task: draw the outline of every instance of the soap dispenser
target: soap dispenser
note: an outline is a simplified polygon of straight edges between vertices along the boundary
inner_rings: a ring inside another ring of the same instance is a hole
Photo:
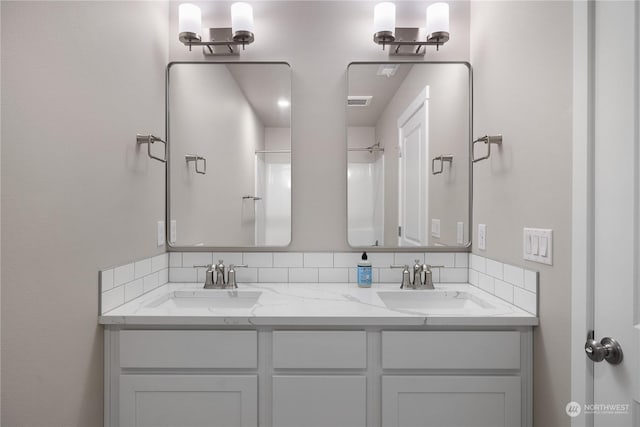
[[[372,284],[372,269],[371,262],[369,262],[366,252],[363,252],[361,259],[357,266],[357,282],[359,287],[369,288]]]

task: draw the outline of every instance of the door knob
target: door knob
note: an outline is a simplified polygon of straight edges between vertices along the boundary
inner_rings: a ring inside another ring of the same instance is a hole
[[[590,330],[587,336],[587,340],[585,346],[585,352],[590,359],[595,362],[600,362],[604,360],[614,365],[621,363],[623,356],[622,348],[618,342],[612,338],[608,337],[603,338],[600,342],[596,341],[594,337],[595,335],[594,331]]]

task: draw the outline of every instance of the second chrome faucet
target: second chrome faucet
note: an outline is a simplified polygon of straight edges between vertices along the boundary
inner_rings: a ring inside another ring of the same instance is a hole
[[[432,268],[441,268],[445,266],[434,266],[427,264],[421,263],[419,259],[416,259],[413,268],[413,277],[411,277],[408,265],[391,265],[391,268],[402,268],[403,270],[402,274],[401,289],[417,289],[421,290],[426,289],[435,289],[433,283],[433,275]]]
[[[219,259],[217,264],[201,265],[194,265],[195,268],[207,268],[204,289],[237,289],[236,270],[238,268],[243,268],[248,266],[246,265],[238,265],[230,264],[225,278],[225,272],[226,268],[223,261]]]

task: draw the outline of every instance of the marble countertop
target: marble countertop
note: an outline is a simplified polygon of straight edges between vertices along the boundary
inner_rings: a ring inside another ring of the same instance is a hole
[[[428,290],[399,290],[396,284],[375,284],[370,288],[360,288],[353,284],[318,283],[313,284],[291,283],[269,283],[239,284],[238,291],[224,290],[203,290],[200,283],[168,283],[99,317],[99,323],[107,325],[153,325],[176,326],[185,325],[276,326],[280,325],[295,326],[533,326],[538,324],[538,317],[468,284],[436,284],[436,292]],[[393,299],[401,298],[407,303],[389,308],[381,296]],[[436,296],[436,300],[424,304],[419,300]],[[219,305],[207,301],[222,301]],[[223,299],[206,299],[210,296]]]

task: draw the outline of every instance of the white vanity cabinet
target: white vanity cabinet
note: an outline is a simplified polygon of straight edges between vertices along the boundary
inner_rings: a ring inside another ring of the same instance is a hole
[[[105,426],[205,426],[318,427],[531,426],[532,372],[532,332],[530,326],[508,327],[444,326],[432,327],[338,326],[280,327],[258,326],[242,330],[210,326],[134,326],[112,325],[105,328]]]

